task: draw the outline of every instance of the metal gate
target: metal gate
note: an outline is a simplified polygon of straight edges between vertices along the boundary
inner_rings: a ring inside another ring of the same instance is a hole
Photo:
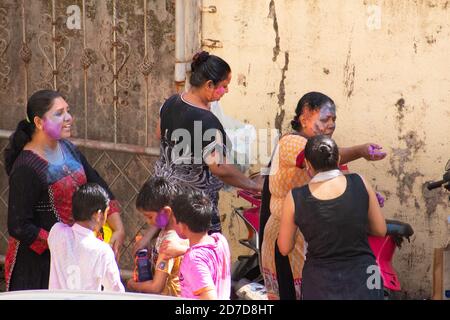
[[[155,129],[160,105],[175,89],[173,85],[173,69],[175,62],[175,3],[170,0],[108,0],[104,1],[86,0],[1,0],[0,5],[0,148],[2,155],[7,143],[7,138],[18,122],[25,117],[26,100],[34,91],[44,88],[53,88],[63,93],[75,119],[73,130],[74,141],[107,182],[122,205],[122,216],[127,235],[120,262],[121,268],[130,268],[133,260],[129,250],[133,243],[135,234],[144,226],[144,220],[135,212],[134,201],[139,188],[150,175],[157,155],[159,142],[155,137]],[[0,254],[6,253],[7,239],[6,219],[7,215],[8,181],[5,173],[2,156],[0,160]]]

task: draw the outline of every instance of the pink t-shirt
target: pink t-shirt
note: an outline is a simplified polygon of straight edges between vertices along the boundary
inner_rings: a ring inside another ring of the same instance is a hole
[[[215,244],[199,244],[192,247],[187,250],[183,258],[180,269],[180,276],[181,296],[187,298],[198,299],[200,294],[212,288],[216,290],[218,299],[225,300],[230,299],[231,287],[230,253],[228,243],[224,236],[219,233],[215,233],[210,236],[215,239]]]

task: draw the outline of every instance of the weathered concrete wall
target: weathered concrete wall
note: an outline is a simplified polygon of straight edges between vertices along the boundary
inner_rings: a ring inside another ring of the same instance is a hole
[[[332,97],[336,103],[338,112],[337,129],[334,136],[339,145],[346,146],[372,141],[380,143],[389,154],[386,160],[374,163],[359,160],[351,164],[351,169],[367,177],[376,189],[387,197],[384,215],[410,223],[415,230],[415,236],[396,253],[394,264],[398,271],[405,298],[430,298],[432,287],[432,248],[443,246],[446,241],[446,217],[449,213],[447,197],[443,191],[428,192],[424,187],[424,182],[442,177],[444,164],[450,156],[450,59],[450,1],[329,1],[235,0],[204,0],[204,6],[215,5],[218,13],[205,13],[203,17],[203,38],[219,40],[223,48],[204,48],[226,59],[233,69],[233,79],[229,94],[220,102],[229,115],[262,128],[275,127],[287,131],[298,99],[308,91],[321,91]],[[231,207],[239,205],[230,200],[230,196],[224,194],[221,204],[223,213],[231,213]],[[224,221],[231,226],[235,220],[231,215]]]
[[[445,241],[445,219],[448,209],[444,192],[428,192],[423,187],[424,182],[441,176],[443,167],[449,156],[450,84],[448,55],[450,44],[450,1],[391,1],[221,0],[203,0],[203,6],[216,5],[217,13],[203,13],[203,38],[220,40],[224,48],[217,49],[205,48],[225,58],[232,66],[234,78],[228,95],[223,98],[222,105],[229,115],[260,128],[277,128],[287,130],[297,102],[301,95],[310,90],[324,91],[334,99],[338,107],[338,124],[335,137],[341,146],[371,141],[382,143],[390,156],[382,162],[370,163],[360,160],[351,165],[352,169],[365,175],[379,191],[387,196],[385,215],[409,222],[417,231],[410,244],[406,243],[394,261],[404,287],[405,297],[425,298],[430,296],[431,286],[432,248],[442,246]],[[153,139],[154,116],[160,104],[173,90],[173,32],[174,9],[172,0],[148,1],[148,53],[156,63],[146,84],[139,67],[144,55],[143,1],[118,1],[118,17],[123,20],[118,30],[120,39],[131,45],[132,51],[118,51],[128,57],[118,76],[122,86],[118,91],[118,142],[143,145],[145,140],[144,119],[146,88],[149,88],[148,146],[157,146],[158,142]],[[111,47],[101,45],[105,39],[111,39],[111,1],[87,1],[87,47],[94,50],[93,61],[88,70],[88,131],[84,123],[83,70],[80,59],[83,52],[82,30],[66,30],[67,7],[74,4],[81,7],[81,0],[71,1],[56,1],[58,47],[65,48],[68,55],[58,75],[58,87],[65,91],[77,119],[74,129],[76,136],[102,140],[111,141],[112,100]],[[5,0],[0,3],[0,115],[0,129],[12,130],[24,114],[25,90],[25,65],[19,52],[22,44],[21,1]],[[129,154],[84,150],[125,205],[123,216],[128,235],[126,246],[132,245],[134,235],[143,223],[134,210],[133,203],[136,190],[150,173],[152,159]],[[44,32],[51,33],[51,24],[45,14],[51,11],[49,1],[32,1],[25,9],[27,30],[26,37],[32,56],[28,66],[28,93],[43,87],[51,69],[43,53],[50,57],[51,36],[39,38]],[[233,257],[248,252],[236,241],[246,234],[245,227],[232,212],[232,208],[246,204],[241,200],[236,200],[233,193],[223,192],[221,196],[221,209],[225,233],[230,241]],[[7,179],[0,160],[0,255],[6,251]],[[133,259],[125,248],[121,267],[129,268]],[[7,145],[4,138],[0,143],[0,151]]]

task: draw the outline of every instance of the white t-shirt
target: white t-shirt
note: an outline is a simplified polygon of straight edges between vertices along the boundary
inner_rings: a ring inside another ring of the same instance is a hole
[[[51,261],[49,285],[49,289],[82,290],[92,290],[101,291],[102,284],[105,291],[113,291],[124,292],[125,290],[120,278],[120,273],[111,247],[97,238],[92,230],[83,227],[76,223],[71,227],[62,223],[56,223],[49,232],[48,243],[51,255]]]

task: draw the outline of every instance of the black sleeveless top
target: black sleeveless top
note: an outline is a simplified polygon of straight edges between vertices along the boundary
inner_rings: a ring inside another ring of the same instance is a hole
[[[302,233],[307,243],[307,250],[302,279],[302,299],[383,299],[382,287],[372,288],[367,285],[373,266],[377,265],[372,251],[368,243],[368,216],[369,198],[367,190],[360,176],[356,174],[345,175],[348,184],[343,194],[334,199],[322,200],[315,198],[311,193],[308,185],[292,190],[295,207],[295,222]]]

